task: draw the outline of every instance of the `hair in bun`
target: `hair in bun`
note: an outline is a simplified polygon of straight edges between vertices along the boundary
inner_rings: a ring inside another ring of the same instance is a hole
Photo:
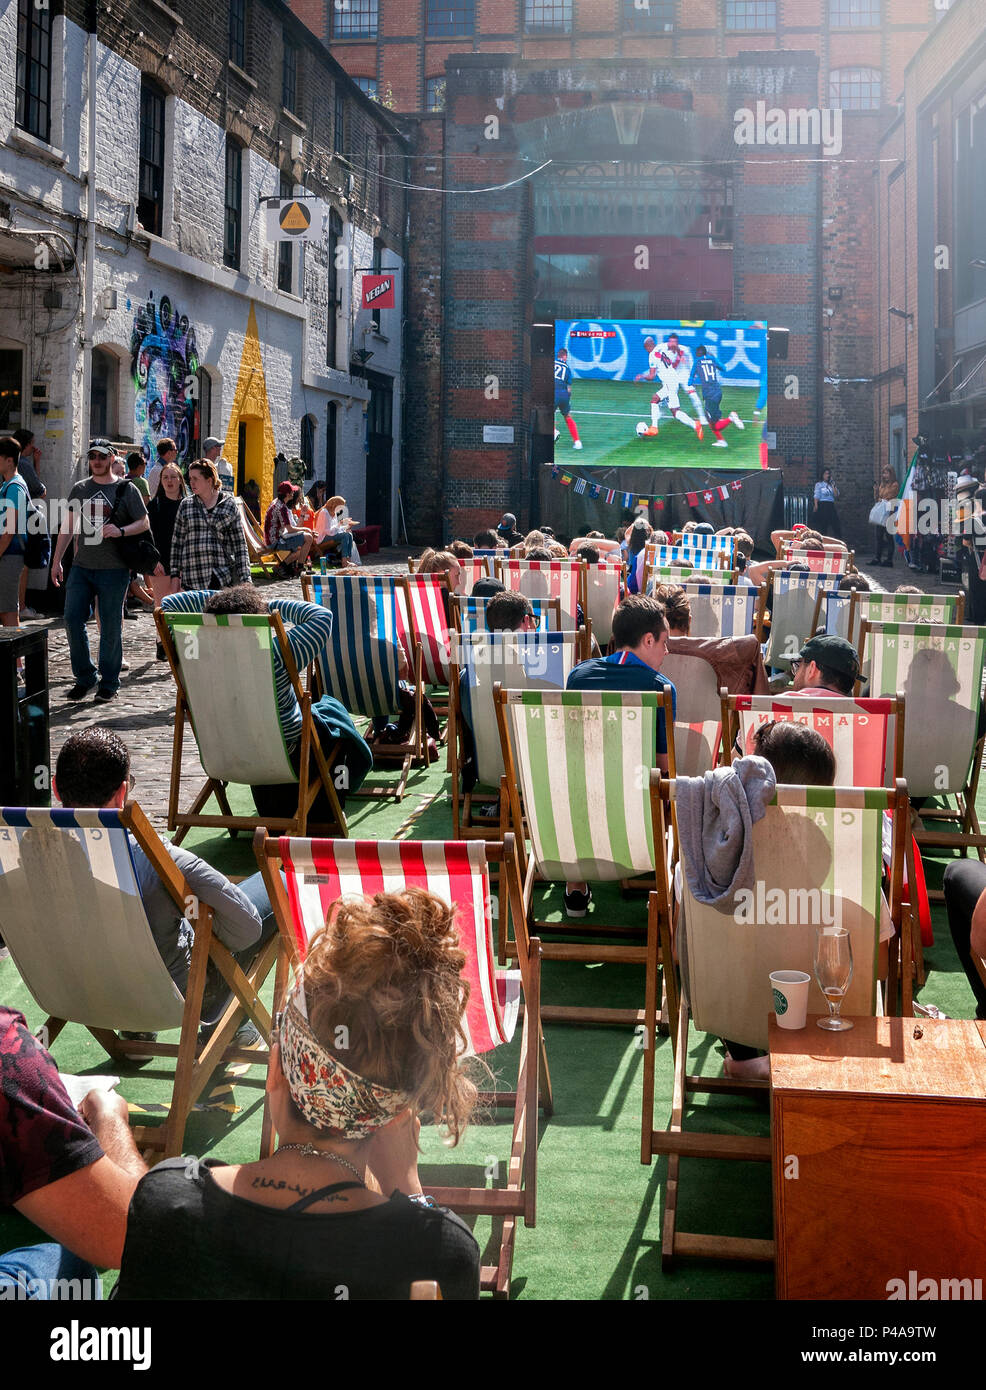
[[[669,628],[674,631],[688,633],[691,621],[690,600],[682,587],[666,584],[655,586],[653,596],[663,605]]]

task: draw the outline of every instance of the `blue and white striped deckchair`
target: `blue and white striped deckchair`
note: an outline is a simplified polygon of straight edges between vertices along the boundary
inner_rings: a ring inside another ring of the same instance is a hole
[[[652,594],[655,587],[661,584],[684,585],[688,583],[735,585],[735,575],[733,571],[710,568],[703,569],[683,566],[652,566],[644,564],[643,593]]]
[[[716,552],[721,558],[721,563],[727,568],[732,568],[734,557],[734,538],[730,536],[710,535],[703,533],[685,532],[674,544],[686,550],[695,549]]]
[[[451,610],[454,625],[457,631],[464,633],[487,631],[485,612],[487,606],[493,596],[452,595]],[[538,631],[562,632],[560,601],[553,599],[530,599]]]
[[[662,568],[668,566],[697,568],[704,570],[721,569],[719,557],[721,552],[714,550],[697,547],[688,548],[675,545],[656,545],[648,544],[645,548],[645,563],[654,568]]]
[[[572,922],[536,922],[533,900],[534,882],[618,882],[644,875],[655,881],[655,847],[649,815],[648,773],[655,763],[658,719],[671,728],[671,693],[666,689],[660,692],[576,691],[499,691],[497,708],[513,834],[517,837],[523,882],[522,899],[529,936],[561,931],[571,936]],[[557,946],[544,944],[545,957],[588,962],[646,963],[648,947],[581,944]],[[636,1024],[642,1021],[642,1010],[555,1008],[541,1014],[577,1022]],[[627,932],[625,923],[601,925],[592,913],[584,922],[588,933]],[[674,766],[673,739],[668,739],[669,765]],[[651,922],[651,944],[656,951],[656,923]]]
[[[774,570],[772,574],[772,590],[769,602],[771,613],[771,625],[765,660],[766,666],[780,670],[787,670],[811,634],[817,595],[820,589],[830,591],[838,589],[839,576],[825,575],[811,572]]]
[[[854,591],[830,590],[819,589],[816,595],[815,608],[811,626],[812,635],[818,632],[820,626],[826,634],[842,636],[851,641],[852,623],[852,595]]]
[[[333,612],[332,636],[317,666],[321,690],[339,700],[351,714],[370,719],[394,716],[400,708],[398,690],[400,678],[402,625],[398,594],[403,599],[405,616],[411,611],[404,581],[391,576],[349,574],[303,577],[304,598]],[[402,764],[396,785],[387,787],[363,787],[355,796],[393,795],[402,800],[412,762],[423,762],[426,756],[421,712],[423,691],[420,646],[413,644],[413,665],[407,676],[415,691],[415,721],[408,743],[396,745],[373,744],[374,762],[393,757]]]
[[[708,638],[728,637],[761,634],[762,618],[766,597],[766,585],[756,589],[750,585],[723,585],[715,583],[687,583],[683,587],[690,604],[691,618],[690,636]]]
[[[137,805],[128,802],[122,809],[0,809],[0,913],[5,941],[25,987],[47,1015],[47,1041],[53,1041],[67,1021],[84,1025],[114,1058],[164,1056],[177,1059],[171,1102],[165,1124],[137,1132],[139,1146],[164,1150],[166,1158],[180,1153],[187,1117],[221,1059],[267,1063],[267,1052],[229,1052],[229,1042],[245,1011],[240,1002],[230,1005],[198,1060],[195,1053],[208,957],[250,1002],[249,1015],[266,1038],[272,1022],[257,993],[276,956],[276,939],[269,942],[246,974],[212,933],[212,909],[199,901],[186,998],[177,989],[156,945],[141,897],[133,836],[182,915],[194,897],[187,882]],[[154,1032],[181,1028],[179,1044],[119,1040],[117,1031]]]
[[[981,831],[975,806],[983,747],[977,728],[981,703],[986,631],[983,627],[935,624],[872,623],[864,619],[860,624],[859,647],[861,660],[869,663],[871,695],[904,694],[906,705],[902,770],[911,797],[954,799],[955,808],[921,807],[921,821],[943,822],[956,830],[914,830],[918,845],[934,849],[974,847],[985,861],[986,840]]]
[[[772,1003],[769,973],[781,969],[804,970],[811,978],[808,1013],[828,1011],[813,974],[817,927],[843,926],[850,932],[855,969],[842,1007],[845,1015],[874,1016],[878,1007],[877,971],[882,902],[884,814],[892,813],[891,914],[909,961],[910,917],[899,905],[909,812],[906,788],[899,781],[895,789],[779,786],[765,816],[752,827],[754,885],[725,904],[710,905],[695,898],[684,872],[675,953],[668,919],[672,889],[667,865],[659,858],[653,910],[660,919],[669,1020],[674,1048],[674,1104],[667,1129],[654,1129],[655,1067],[654,1048],[643,1049],[642,1163],[649,1164],[655,1152],[669,1155],[661,1257],[667,1266],[679,1255],[769,1260],[774,1256],[773,1241],[675,1230],[681,1156],[690,1154],[742,1161],[772,1161],[771,1139],[726,1134],[703,1122],[700,1136],[683,1127],[697,1092],[767,1090],[768,1082],[688,1076],[689,1026],[753,1047],[765,1048]],[[655,775],[652,779],[655,840],[666,833],[679,786]],[[646,1037],[653,1037],[659,993],[655,959],[648,960]],[[681,961],[681,981],[671,961],[674,952]]]
[[[298,808],[292,817],[268,818],[267,824],[303,832],[318,792],[325,791],[339,834],[347,836],[346,822],[330,772],[332,757],[327,758],[312,725],[310,694],[303,688],[279,614],[216,614],[158,610],[156,623],[178,687],[176,708],[168,825],[179,844],[191,826],[215,826],[234,831],[255,828],[257,817],[233,815],[226,793],[227,784],[258,786],[297,784]],[[279,716],[274,651],[278,649],[301,712],[298,772],[288,751]],[[190,720],[207,780],[186,812],[179,810],[185,716]],[[203,807],[214,794],[223,814],[203,814]]]

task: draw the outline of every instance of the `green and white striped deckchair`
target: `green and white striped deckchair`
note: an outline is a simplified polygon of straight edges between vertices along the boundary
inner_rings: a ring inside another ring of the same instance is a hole
[[[671,691],[632,693],[612,691],[497,691],[497,714],[503,751],[512,830],[517,839],[528,934],[573,933],[572,924],[535,922],[533,903],[534,882],[619,882],[645,875],[654,881],[655,849],[649,813],[648,777],[655,763],[658,719],[671,728]],[[595,963],[616,961],[646,964],[647,947],[618,945],[558,945],[548,942],[543,946],[545,957]],[[644,1018],[641,1010],[555,1009],[543,1015],[577,1022],[637,1024]],[[592,914],[584,922],[586,934],[627,934],[626,924],[600,924]],[[669,766],[674,766],[673,739],[669,739]]]
[[[897,594],[871,593],[854,591],[851,596],[851,613],[847,637],[855,642],[860,622],[865,620],[871,623],[945,624],[962,626],[964,621],[965,595],[961,592],[954,594]]]
[[[811,634],[818,590],[836,590],[840,577],[809,572],[774,570],[772,574],[772,590],[769,602],[771,613],[771,628],[765,656],[765,665],[776,670],[788,670],[791,661],[797,657],[804,643]]]
[[[683,586],[688,583],[707,584],[734,585],[736,578],[735,572],[730,570],[706,569],[682,566],[653,566],[644,564],[642,592],[652,594],[656,586],[663,584]]]
[[[985,861],[986,839],[981,832],[975,805],[983,748],[978,725],[981,704],[986,628],[943,624],[872,623],[864,619],[860,622],[859,647],[861,661],[869,662],[871,695],[902,693],[907,703],[902,767],[910,796],[921,798],[946,798],[946,808],[921,807],[921,819],[955,826],[955,830],[915,830],[915,839],[921,848],[965,850],[972,846]],[[954,798],[955,808],[948,808],[947,798]]]
[[[290,817],[266,818],[267,825],[304,834],[311,809],[320,791],[325,791],[339,835],[349,833],[330,772],[332,756],[327,759],[311,720],[311,695],[302,685],[279,614],[217,614],[156,611],[159,637],[165,647],[177,687],[168,828],[177,832],[173,843],[180,843],[191,825],[254,830],[258,816],[234,816],[225,791],[229,784],[256,786],[296,784],[298,789],[297,811]],[[279,721],[274,654],[277,647],[303,715],[296,772]],[[207,780],[186,812],[179,810],[185,716],[190,720]],[[223,814],[203,814],[203,807],[214,794]]]
[[[754,635],[761,639],[763,618],[766,599],[766,584],[756,588],[750,585],[728,585],[690,582],[682,586],[689,601],[691,616],[690,636],[708,638]]]
[[[778,969],[802,970],[812,976],[808,1014],[826,1014],[827,1006],[813,976],[816,928],[841,924],[851,933],[854,973],[843,1007],[844,1015],[872,1016],[878,1009],[877,969],[882,908],[883,822],[886,811],[893,815],[890,914],[903,939],[904,959],[909,960],[910,918],[901,905],[901,885],[909,816],[907,791],[901,780],[894,790],[779,786],[765,816],[753,826],[753,883],[725,911],[697,900],[683,875],[682,902],[674,941],[670,927],[671,880],[663,858],[658,863],[658,888],[652,899],[652,915],[659,919],[675,1069],[670,1121],[667,1129],[654,1130],[655,1050],[645,1048],[641,1159],[647,1165],[655,1152],[669,1155],[661,1260],[667,1268],[677,1255],[772,1260],[773,1242],[676,1231],[680,1157],[697,1156],[771,1162],[771,1139],[711,1132],[707,1123],[699,1134],[685,1130],[683,1122],[693,1093],[766,1091],[768,1082],[687,1075],[690,1020],[702,1031],[753,1047],[766,1048],[772,999],[769,974]],[[665,833],[679,788],[656,773],[651,781],[655,840]],[[648,963],[646,1030],[655,1027],[658,984],[656,960]],[[815,1024],[809,1019],[806,1049],[810,1051]],[[891,991],[897,989],[891,950]]]
[[[136,803],[129,802],[121,809],[3,808],[0,812],[0,916],[5,940],[24,985],[48,1016],[42,1035],[50,1045],[69,1021],[86,1027],[111,1057],[121,1062],[127,1056],[172,1058],[176,1068],[165,1122],[135,1130],[137,1145],[169,1158],[181,1153],[187,1117],[222,1060],[266,1064],[267,1052],[230,1049],[231,1040],[246,1011],[266,1038],[272,1021],[258,993],[276,957],[276,938],[264,946],[246,972],[212,933],[212,909],[203,901],[198,903],[188,981],[184,998],[174,983],[156,945],[141,895],[141,878],[132,837],[151,865],[178,912],[187,916],[193,896],[189,884]],[[197,1053],[203,991],[209,957],[241,998],[227,1006],[208,1043]],[[181,1028],[178,1044],[119,1039],[118,1031],[155,1032]]]

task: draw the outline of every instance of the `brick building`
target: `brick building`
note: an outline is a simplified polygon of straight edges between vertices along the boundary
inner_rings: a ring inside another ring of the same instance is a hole
[[[276,452],[304,457],[309,473],[347,495],[354,516],[381,523],[388,537],[396,522],[401,411],[406,142],[385,110],[367,98],[291,11],[276,0],[239,0],[208,7],[185,0],[37,6],[30,0],[13,0],[0,13],[0,427],[35,428],[50,493],[64,493],[76,475],[90,434],[134,441],[150,455],[158,438],[174,435],[183,458],[195,457],[205,436],[219,435],[240,482],[255,476],[269,496]],[[294,198],[322,220],[320,239],[294,244],[269,241],[265,213],[267,198]],[[361,276],[370,269],[396,270],[397,308],[361,309]]]

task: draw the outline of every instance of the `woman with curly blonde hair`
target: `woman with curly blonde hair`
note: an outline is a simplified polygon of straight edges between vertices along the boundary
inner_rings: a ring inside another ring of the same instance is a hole
[[[453,910],[432,893],[411,889],[335,904],[325,929],[313,938],[298,981],[276,1018],[266,1090],[279,1146],[269,1158],[241,1165],[173,1158],[157,1166],[139,1184],[131,1206],[117,1297],[133,1299],[201,1298],[218,1299],[336,1299],[342,1286],[348,1299],[406,1299],[414,1280],[437,1280],[446,1300],[479,1297],[479,1248],[464,1222],[423,1195],[417,1169],[419,1114],[428,1113],[458,1143],[478,1096],[459,1063],[466,1042],[462,1019],[468,997]]]

